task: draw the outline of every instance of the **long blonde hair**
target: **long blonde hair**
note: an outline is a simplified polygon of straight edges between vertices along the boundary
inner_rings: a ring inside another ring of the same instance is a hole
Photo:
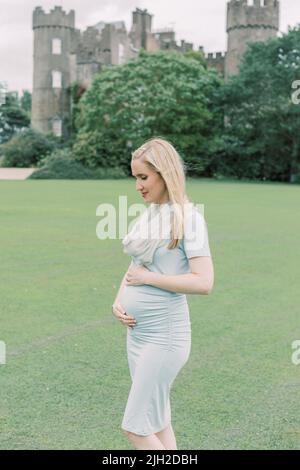
[[[171,226],[171,240],[167,249],[173,249],[177,247],[183,237],[184,233],[183,219],[184,215],[184,204],[190,202],[185,191],[186,184],[185,177],[186,167],[181,157],[170,142],[160,137],[155,137],[146,141],[145,143],[132,153],[132,160],[141,159],[141,162],[146,164],[149,168],[160,174],[164,181],[168,192],[170,201],[172,205]]]

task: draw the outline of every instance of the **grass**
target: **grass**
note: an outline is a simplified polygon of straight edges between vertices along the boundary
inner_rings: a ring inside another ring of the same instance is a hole
[[[7,364],[0,366],[0,449],[132,449],[120,427],[131,383],[126,356],[126,328],[113,317],[110,308],[130,259],[122,252],[121,240],[99,240],[96,236],[96,207],[103,202],[114,204],[118,211],[118,195],[128,195],[129,203],[142,202],[136,193],[133,180],[93,181],[0,181],[1,250],[0,291],[0,340],[5,341],[7,349]],[[204,203],[215,272],[214,292],[208,296],[188,295],[192,328],[192,348],[189,360],[174,382],[171,394],[172,420],[179,449],[300,449],[300,367],[291,363],[292,342],[300,337],[299,304],[300,260],[300,187],[282,184],[199,180],[189,179],[187,193],[193,201]]]

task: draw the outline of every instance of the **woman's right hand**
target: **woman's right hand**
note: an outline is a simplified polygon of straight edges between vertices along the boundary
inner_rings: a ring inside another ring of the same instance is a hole
[[[132,328],[136,325],[136,321],[134,317],[127,315],[122,306],[119,302],[115,302],[112,306],[112,312],[115,317],[125,326]]]

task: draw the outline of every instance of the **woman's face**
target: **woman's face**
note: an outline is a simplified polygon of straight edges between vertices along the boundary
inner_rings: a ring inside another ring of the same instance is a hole
[[[165,203],[169,201],[169,197],[167,189],[164,181],[160,174],[149,168],[146,164],[142,162],[138,159],[132,160],[131,165],[132,174],[136,179],[136,188],[141,194],[143,198],[146,202],[152,203],[161,204]]]

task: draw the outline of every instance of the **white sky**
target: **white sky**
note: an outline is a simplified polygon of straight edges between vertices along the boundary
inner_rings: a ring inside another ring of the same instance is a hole
[[[174,27],[178,45],[181,38],[194,43],[194,49],[198,49],[198,45],[203,45],[206,52],[226,51],[226,8],[227,0],[70,0],[0,0],[0,82],[7,82],[9,90],[32,89],[32,63],[33,47],[32,12],[36,6],[42,6],[46,13],[56,5],[62,6],[68,13],[70,9],[75,9],[76,19],[76,27],[82,29],[101,21],[107,22],[121,20],[125,21],[127,29],[130,30],[132,12],[136,7],[145,8],[153,15],[153,29],[165,27]],[[287,32],[288,25],[295,26],[300,22],[300,0],[280,0],[281,11],[280,24],[280,31]]]

